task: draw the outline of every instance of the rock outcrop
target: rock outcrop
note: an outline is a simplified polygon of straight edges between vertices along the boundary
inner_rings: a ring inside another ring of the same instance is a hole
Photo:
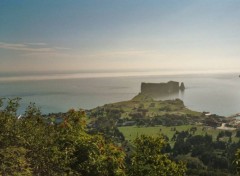
[[[179,82],[174,81],[170,81],[166,83],[142,83],[141,86],[141,93],[145,94],[154,95],[167,94],[178,93],[181,89],[181,91],[185,89],[184,83],[180,83],[182,84],[179,86]]]
[[[182,92],[183,91],[185,90],[185,86],[183,82],[181,82],[181,84],[179,88]]]

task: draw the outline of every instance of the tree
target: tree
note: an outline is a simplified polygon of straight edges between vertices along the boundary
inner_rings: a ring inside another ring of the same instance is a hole
[[[203,171],[207,170],[207,168],[199,158],[188,156],[190,155],[178,155],[176,158],[176,160],[185,162],[187,165],[188,170],[187,171],[187,175],[195,175],[197,174],[192,174],[197,171],[198,171],[198,175],[203,169]]]
[[[174,156],[187,154],[191,151],[191,145],[187,140],[185,143],[184,139],[180,138],[178,139],[177,139],[175,143],[173,148],[173,152]]]
[[[98,135],[93,135],[87,134],[86,129],[86,122],[84,119],[85,115],[85,111],[76,111],[72,109],[65,115],[63,123],[59,125],[59,138],[58,143],[60,150],[63,155],[62,161],[64,159],[66,164],[65,168],[67,173],[76,175],[78,174],[86,176],[111,175],[125,175],[125,153],[121,148],[116,146],[112,143],[105,140],[102,136]]]
[[[236,157],[235,162],[237,169],[237,173],[240,174],[240,148],[239,148],[236,153],[235,155]]]
[[[178,163],[175,162],[170,160],[167,154],[163,154],[162,151],[163,148],[166,144],[164,140],[163,136],[154,137],[150,136],[141,135],[141,136],[136,138],[134,142],[135,148],[133,155],[131,159],[131,165],[129,169],[129,175],[136,176],[134,175],[143,176],[147,175],[149,176],[174,175],[174,176],[178,175],[180,176],[185,174],[186,168],[186,167],[182,162]]]
[[[62,123],[58,124],[53,124],[49,123],[46,117],[42,116],[39,110],[34,104],[30,104],[22,118],[17,118],[16,114],[19,99],[13,99],[9,101],[5,108],[1,106],[5,103],[0,98],[0,171],[0,175],[49,175],[53,176],[58,175],[63,175],[106,176],[114,175],[119,176],[125,176],[125,153],[122,148],[109,141],[105,140],[103,136],[99,135],[92,135],[87,133],[85,117],[85,112],[81,110],[77,111],[73,110],[73,109],[64,114]]]
[[[14,147],[3,148],[5,149],[0,149],[0,174],[3,175],[24,175],[28,176],[32,175],[32,170],[28,161],[26,155],[27,151],[25,148],[21,147],[16,147],[12,146]]]
[[[236,133],[236,137],[240,137],[240,130],[237,130]]]
[[[22,143],[22,138],[19,134],[18,126],[18,122],[16,117],[16,113],[18,108],[20,99],[19,98],[15,98],[13,99],[8,99],[7,106],[3,107],[4,103],[4,99],[0,99],[0,125],[1,123],[0,130],[0,174],[3,175],[30,175],[33,173],[32,172],[29,161],[27,159],[27,154],[28,150],[23,146],[21,145]]]

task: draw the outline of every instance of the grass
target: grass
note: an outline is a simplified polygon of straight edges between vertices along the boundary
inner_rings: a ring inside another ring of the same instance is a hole
[[[152,98],[148,96],[143,94],[140,94],[136,96],[131,100],[109,104],[107,104],[102,107],[101,108],[105,110],[118,109],[124,112],[120,114],[122,119],[126,118],[131,119],[131,115],[130,114],[139,112],[138,109],[143,109],[147,110],[147,112],[144,116],[146,117],[144,118],[151,118],[155,116],[163,116],[167,114],[182,115],[189,117],[195,116],[196,117],[201,117],[202,113],[190,110],[191,109],[186,108],[181,100],[176,100],[156,101],[152,99]],[[92,108],[92,112],[98,111],[100,107],[93,109]]]
[[[141,127],[133,126],[119,127],[118,129],[122,132],[126,139],[126,140],[133,141],[136,137],[141,135],[143,134],[152,136],[156,136],[160,134],[164,134],[165,135],[170,139],[172,138],[175,132],[175,131],[172,130],[173,127],[169,127],[163,126],[159,125],[161,126],[149,127]],[[182,131],[190,129],[194,125],[184,125],[182,126],[177,126],[175,127],[177,131]]]
[[[190,120],[198,122],[202,119],[207,118],[201,112],[193,111],[185,107],[183,102],[179,99],[173,100],[157,101],[146,95],[142,94],[139,94],[132,99],[132,100],[114,103],[105,105],[91,110],[94,114],[99,111],[102,112],[114,110],[119,110],[120,113],[119,118],[126,119],[132,119],[132,114],[141,113],[144,118],[147,119],[155,117],[164,117],[168,115],[175,115],[177,118],[182,116]],[[123,127],[119,127],[119,129],[123,134],[127,140],[132,141],[139,135],[144,134],[153,136],[157,136],[161,133],[167,136],[171,140],[175,132],[171,129],[175,127],[177,131],[184,131],[188,130],[193,127],[197,127],[197,132],[196,130],[195,135],[203,135],[207,134],[212,135],[214,141],[217,137],[217,136],[220,131],[212,128],[194,125],[181,125],[183,126],[168,127],[164,126],[146,127],[139,127],[133,126]],[[240,139],[235,137],[235,132],[233,132],[232,141],[237,141]],[[228,140],[228,138],[223,138],[224,142]],[[144,114],[142,110],[147,110]],[[104,112],[103,115],[104,117]]]
[[[164,134],[165,135],[169,138],[171,144],[171,139],[173,136],[175,132],[171,129],[175,127],[169,127],[163,126],[159,125],[161,126],[149,127],[140,127],[134,126],[118,127],[118,129],[122,132],[125,137],[125,139],[131,142],[138,136],[142,135],[143,134],[152,136],[156,136],[160,134]],[[175,126],[176,130],[180,132],[180,131],[184,131],[188,130],[192,127],[197,127],[197,132],[196,130],[195,135],[204,135],[207,133],[208,135],[212,135],[214,141],[215,140],[216,140],[218,134],[221,130],[210,128],[205,128],[205,130],[203,130],[203,126],[189,125],[183,125],[181,126]],[[234,131],[232,137],[232,141],[238,142],[239,138],[235,137],[235,132]],[[223,140],[228,140],[228,138],[224,138]]]

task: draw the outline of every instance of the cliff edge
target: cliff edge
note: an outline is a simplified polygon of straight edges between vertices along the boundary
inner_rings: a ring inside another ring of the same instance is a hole
[[[166,94],[177,93],[181,90],[182,92],[185,88],[183,81],[179,87],[179,82],[174,81],[170,81],[166,83],[141,83],[141,93],[146,94],[153,95],[162,94]]]

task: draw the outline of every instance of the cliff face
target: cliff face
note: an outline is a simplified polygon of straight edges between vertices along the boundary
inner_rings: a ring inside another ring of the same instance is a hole
[[[152,95],[162,94],[166,94],[177,93],[180,91],[178,90],[182,90],[184,89],[184,85],[185,84],[181,83],[181,87],[179,86],[179,82],[171,81],[170,81],[166,83],[142,83],[141,86],[141,93]]]

